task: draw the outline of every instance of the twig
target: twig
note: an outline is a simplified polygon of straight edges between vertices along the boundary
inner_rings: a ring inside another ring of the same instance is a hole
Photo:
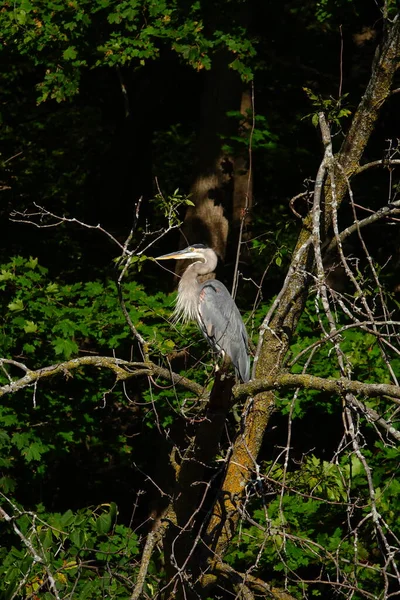
[[[304,191],[306,192],[302,192],[291,198],[289,205],[290,208],[293,213],[297,218],[302,219],[303,217],[295,210],[294,205],[296,201],[297,200],[304,197],[309,195],[309,191]]]
[[[45,228],[56,227],[63,223],[71,223],[76,224],[84,228],[98,230],[106,236],[121,249],[123,249],[123,245],[109,232],[103,228],[100,224],[96,225],[91,225],[79,220],[79,219],[56,215],[50,211],[34,202],[33,204],[39,211],[31,213],[27,211],[22,212],[18,211],[13,211],[10,213],[10,217],[11,222],[24,223],[40,228]],[[38,217],[41,219],[46,218],[52,219],[55,221],[48,224],[41,222],[37,223],[33,218]]]

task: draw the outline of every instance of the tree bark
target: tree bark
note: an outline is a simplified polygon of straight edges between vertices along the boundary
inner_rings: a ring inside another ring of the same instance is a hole
[[[182,228],[182,247],[195,243],[204,243],[213,248],[222,260],[225,256],[229,225],[225,212],[231,205],[233,186],[233,165],[232,158],[222,150],[223,138],[228,138],[235,130],[234,120],[227,119],[226,114],[229,110],[238,110],[240,106],[242,86],[241,80],[237,73],[228,67],[230,57],[221,51],[216,57],[211,71],[205,74],[205,84],[202,102],[202,124],[197,143],[198,162],[195,166],[194,180],[190,192],[190,198],[194,205],[187,210]],[[186,261],[178,261],[176,271],[179,276],[187,266]]]
[[[253,110],[251,89],[243,90],[241,101],[240,111],[243,116],[243,120],[240,125],[239,133],[249,141],[249,148],[247,152],[243,152],[234,158],[234,167],[233,176],[234,180],[233,189],[232,216],[232,223],[234,228],[240,228],[242,221],[247,225],[250,221],[250,213],[253,203],[253,176],[251,166],[251,129],[252,131],[251,119]]]

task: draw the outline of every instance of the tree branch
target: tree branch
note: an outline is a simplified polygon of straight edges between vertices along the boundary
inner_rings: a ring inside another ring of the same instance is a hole
[[[365,383],[358,381],[353,381],[344,377],[339,379],[328,379],[306,374],[282,374],[277,376],[264,378],[252,381],[233,387],[233,394],[237,400],[266,391],[300,387],[303,389],[309,389],[341,395],[344,393],[360,394],[366,397],[390,397],[395,403],[400,405],[400,386],[385,384],[375,384]]]
[[[208,394],[202,386],[186,378],[167,369],[158,366],[151,362],[132,362],[111,357],[101,356],[84,356],[35,370],[26,369],[25,376],[6,385],[0,387],[0,397],[10,393],[14,393],[24,388],[32,385],[43,379],[47,379],[60,374],[68,376],[71,371],[87,366],[93,366],[100,369],[107,369],[112,371],[116,376],[117,381],[124,381],[134,377],[155,375],[171,381],[173,384],[182,386],[201,398],[206,399]],[[10,361],[0,359],[0,365],[9,363]],[[21,367],[21,362],[17,364]]]
[[[170,522],[175,520],[172,502],[171,502],[168,508],[162,516],[158,518],[152,530],[148,533],[145,545],[142,553],[141,562],[134,589],[130,600],[138,600],[142,593],[151,559],[155,547],[160,543],[161,543],[167,531]]]
[[[338,244],[339,240],[341,243],[355,232],[361,228],[371,224],[381,219],[389,217],[394,214],[400,214],[400,199],[384,206],[377,211],[365,218],[352,224],[341,232],[338,238],[334,237],[325,250],[325,255],[330,253]]]
[[[381,166],[385,168],[388,168],[392,166],[399,165],[400,165],[400,159],[379,159],[381,160],[376,160],[366,164],[359,166],[359,168],[355,171],[354,175],[358,175],[367,170],[374,167]]]
[[[355,409],[365,415],[366,418],[369,422],[378,426],[384,430],[392,437],[397,441],[400,442],[400,431],[396,430],[393,426],[380,416],[378,412],[364,404],[356,398],[355,398],[353,394],[347,394],[346,399]]]

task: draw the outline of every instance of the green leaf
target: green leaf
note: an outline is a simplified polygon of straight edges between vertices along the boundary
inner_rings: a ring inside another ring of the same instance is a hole
[[[23,346],[23,349],[24,353],[29,354],[33,354],[31,353],[35,352],[35,346],[31,344],[27,343],[26,342]]]
[[[58,291],[59,287],[57,283],[49,283],[46,288],[46,292],[50,293],[54,293]]]
[[[72,354],[76,354],[78,351],[78,345],[74,341],[67,339],[60,338],[56,338],[52,343],[53,347],[54,345],[55,352],[57,356],[62,355],[68,360]]]
[[[74,521],[75,517],[72,511],[69,509],[61,516],[60,521],[61,528],[65,528],[72,524]]]
[[[26,433],[21,433],[17,432],[12,435],[12,443],[19,449],[17,450],[21,450],[27,446],[31,440],[30,434]]]
[[[74,529],[70,535],[70,539],[72,543],[78,550],[82,548],[85,543],[85,534],[83,530],[81,529]]]
[[[23,328],[26,333],[34,333],[36,332],[38,328],[36,324],[32,321],[25,321],[25,324]]]
[[[1,269],[0,277],[0,281],[5,281],[15,279],[15,275],[14,273],[10,271],[5,269]]]
[[[77,52],[74,46],[69,46],[63,53],[63,58],[66,60],[73,60],[76,58],[77,54]]]
[[[116,519],[117,513],[117,508],[115,503],[111,503],[109,512],[104,513],[99,516],[96,520],[96,529],[99,535],[103,535],[108,534],[113,526]]]
[[[28,463],[29,462],[34,461],[38,461],[40,460],[43,453],[46,449],[40,442],[32,442],[34,443],[30,444],[28,448],[22,453],[25,457]]]
[[[52,544],[53,540],[51,529],[50,528],[46,530],[44,537],[41,542],[43,546],[44,550],[46,550],[50,548]]]
[[[39,259],[30,257],[30,259],[26,262],[26,266],[30,269],[34,269],[37,267],[38,263],[38,260]]]
[[[15,480],[10,477],[6,476],[4,476],[0,478],[0,489],[3,493],[7,494],[14,491],[16,487],[16,483]]]
[[[20,299],[16,299],[8,304],[8,308],[12,311],[15,312],[24,310],[24,305],[22,300]]]

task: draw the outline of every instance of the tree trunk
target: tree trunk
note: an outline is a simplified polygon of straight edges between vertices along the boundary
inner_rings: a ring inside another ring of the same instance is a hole
[[[251,168],[251,131],[252,127],[251,120],[253,108],[252,103],[252,91],[248,89],[243,91],[241,101],[240,111],[243,116],[243,120],[240,125],[239,134],[249,141],[249,150],[240,154],[234,158],[234,169],[233,173],[234,181],[233,198],[232,223],[235,228],[239,228],[242,222],[248,225],[250,221],[250,213],[253,203],[253,176]]]
[[[195,166],[195,173],[190,198],[194,205],[187,210],[182,229],[182,247],[195,243],[204,243],[214,249],[219,257],[223,259],[225,255],[229,226],[226,214],[232,202],[234,164],[231,157],[223,151],[223,139],[228,138],[235,130],[235,121],[226,117],[228,110],[239,110],[242,84],[237,73],[228,67],[229,56],[221,52],[216,58],[211,71],[205,74],[206,79],[202,101],[202,124],[197,143],[198,162]],[[181,274],[186,267],[185,261],[178,261],[176,273]]]

